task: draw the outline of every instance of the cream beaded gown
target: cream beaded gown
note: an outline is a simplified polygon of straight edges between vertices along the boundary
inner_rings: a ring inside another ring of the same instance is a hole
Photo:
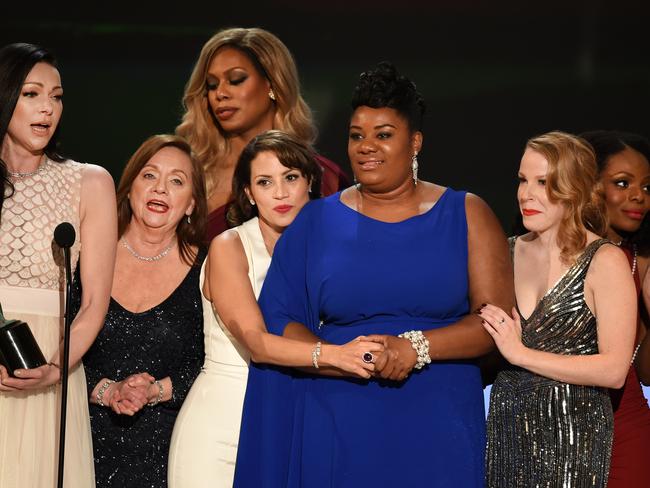
[[[206,357],[201,373],[195,381],[177,417],[171,441],[168,478],[169,488],[215,488],[232,486],[236,459],[242,410],[248,375],[249,352],[239,344],[213,310],[211,302],[203,298],[205,346]],[[257,218],[253,218],[234,229],[239,234],[248,262],[248,274],[255,296],[259,296],[271,259],[265,247]],[[203,288],[205,268],[204,263],[200,283]]]
[[[56,163],[46,160],[35,175],[14,179],[15,192],[10,198],[5,199],[0,216],[0,302],[7,318],[18,318],[28,323],[46,359],[52,359],[59,347],[63,322],[64,274],[62,251],[53,241],[54,228],[63,221],[71,222],[79,235],[80,191],[84,165],[73,161]],[[43,389],[18,392],[0,392],[0,488],[54,488],[57,481],[60,384]],[[66,488],[87,488],[95,486],[87,397],[83,367],[79,365],[70,371],[68,397],[64,479]],[[71,252],[73,270],[78,260],[80,244],[78,236]]]

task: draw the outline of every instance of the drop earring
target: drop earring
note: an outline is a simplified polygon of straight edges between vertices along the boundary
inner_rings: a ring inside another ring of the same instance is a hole
[[[411,166],[412,170],[412,177],[414,181],[414,184],[417,185],[418,179],[418,170],[419,166],[417,158],[417,153],[416,151],[412,157],[412,162]]]
[[[251,206],[255,206],[256,204],[256,202],[252,199],[249,200],[249,201],[251,205]]]
[[[187,224],[191,224],[191,216],[189,215],[187,215]]]
[[[274,92],[272,88],[270,88],[268,94],[269,98],[273,101],[276,101],[276,97]]]

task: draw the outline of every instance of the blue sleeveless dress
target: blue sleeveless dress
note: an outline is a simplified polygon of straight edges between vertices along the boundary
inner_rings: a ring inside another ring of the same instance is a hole
[[[252,363],[244,408],[235,480],[235,487],[412,487],[483,487],[485,428],[482,386],[478,367],[471,361],[435,361],[420,371],[415,370],[404,383],[306,375],[297,371]],[[277,243],[272,262],[259,301],[269,331],[280,335],[289,321],[303,323],[324,340],[339,345],[365,334],[396,334],[413,329],[427,330],[451,325],[469,313],[465,193],[447,189],[430,211],[397,223],[386,223],[362,215],[341,202],[339,193],[307,205]]]

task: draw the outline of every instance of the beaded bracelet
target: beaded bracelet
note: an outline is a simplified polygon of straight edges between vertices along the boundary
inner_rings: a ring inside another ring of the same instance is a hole
[[[417,352],[417,361],[415,365],[415,369],[421,369],[426,365],[431,363],[431,359],[429,353],[429,341],[420,330],[411,330],[398,335],[398,337],[407,339],[411,342],[411,346]]]
[[[98,391],[96,395],[96,399],[99,406],[103,407],[107,406],[103,403],[103,397],[110,385],[114,383],[112,380],[106,380],[101,386]]]
[[[317,342],[312,352],[312,362],[313,366],[315,369],[319,369],[318,359],[319,359],[321,352],[321,341]]]
[[[153,401],[149,402],[147,405],[151,407],[156,406],[161,401],[163,396],[164,390],[162,383],[158,380],[156,380],[151,384],[155,384],[159,387],[159,392],[157,398]]]

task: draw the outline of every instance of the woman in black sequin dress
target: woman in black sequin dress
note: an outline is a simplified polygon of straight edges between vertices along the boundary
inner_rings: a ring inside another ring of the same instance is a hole
[[[97,487],[165,488],[169,443],[176,415],[192,383],[200,370],[204,355],[199,274],[205,252],[197,247],[203,240],[206,210],[203,174],[200,166],[193,160],[189,146],[177,136],[153,136],[138,149],[125,168],[118,190],[119,240],[110,305],[103,329],[84,358],[88,385]]]

